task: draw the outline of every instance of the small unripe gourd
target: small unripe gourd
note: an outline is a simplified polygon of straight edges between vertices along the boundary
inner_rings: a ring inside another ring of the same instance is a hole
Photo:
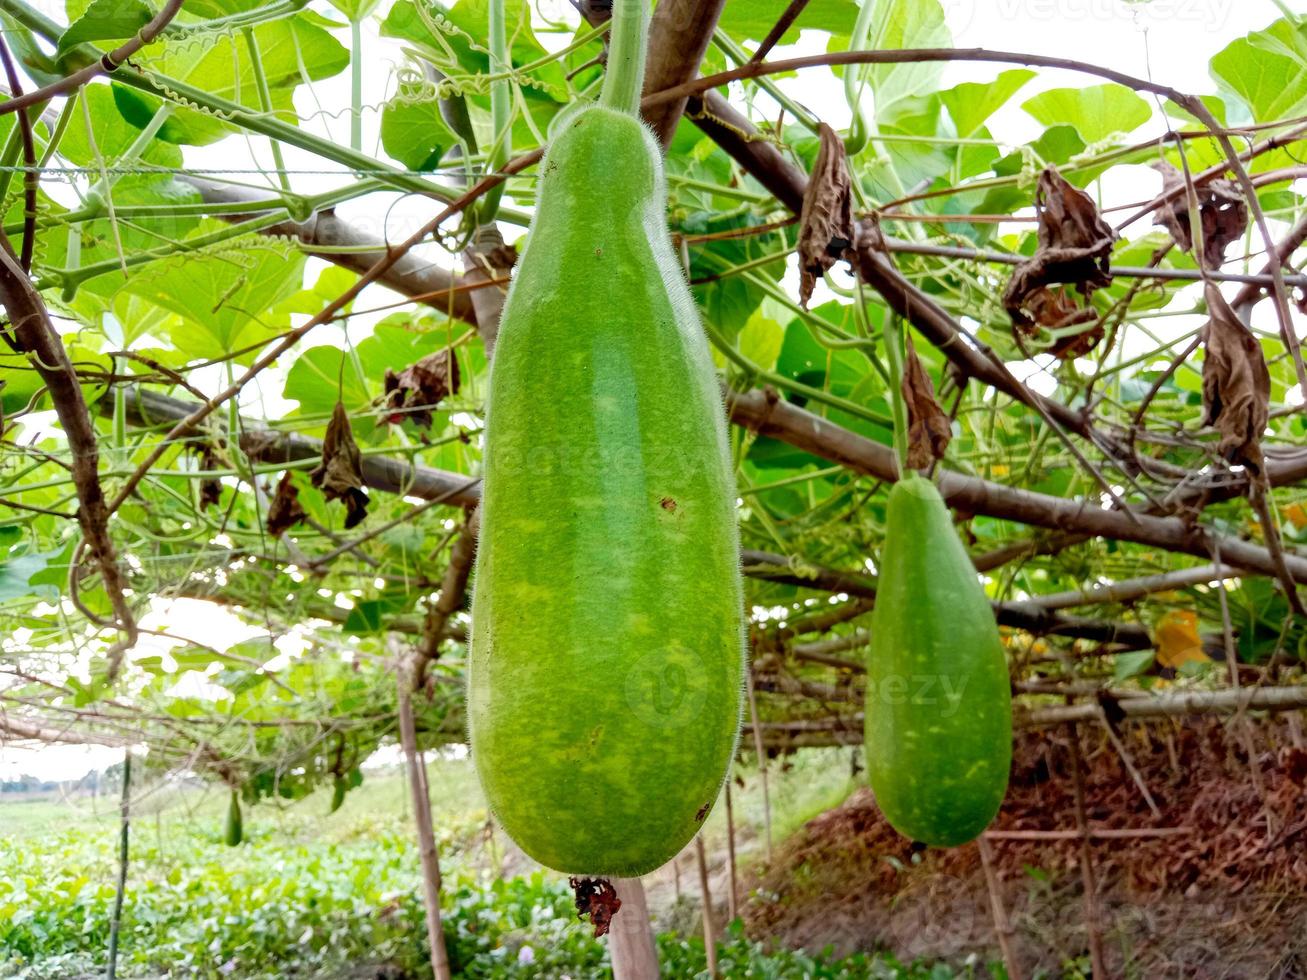
[[[1008,668],[992,610],[970,560],[953,527],[947,507],[932,483],[914,474],[899,481],[890,491],[876,600],[872,619],[865,720],[865,743],[870,781],[879,807],[894,829],[916,841],[950,847],[973,839],[992,821],[1005,795],[1011,759],[1011,707]]]
[[[239,846],[243,840],[243,823],[242,814],[238,791],[233,788],[230,793],[229,806],[226,814],[224,832],[224,839],[227,846]]]
[[[704,332],[668,234],[660,148],[635,113],[646,28],[644,0],[618,0],[604,98],[564,117],[541,164],[537,212],[504,309],[487,398],[481,529],[474,586],[469,684],[469,725],[473,757],[490,806],[507,833],[534,859],[557,870],[584,875],[640,875],[668,862],[698,831],[722,787],[739,730],[743,663],[743,608],[733,476],[722,401]]]

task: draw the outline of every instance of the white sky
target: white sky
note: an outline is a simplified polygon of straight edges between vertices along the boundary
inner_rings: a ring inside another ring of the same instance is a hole
[[[1084,59],[1193,92],[1215,91],[1207,70],[1208,59],[1237,36],[1262,28],[1283,14],[1272,0],[1154,0],[1146,4],[1121,0],[942,0],[956,46],[1036,52],[1045,55]],[[0,745],[0,779],[28,772],[44,779],[71,779],[119,760],[120,750],[100,747],[52,746],[36,750]],[[250,637],[254,630],[215,606],[186,600],[156,606],[149,619],[222,650]],[[419,198],[375,195],[339,206],[341,216],[380,233],[383,215],[390,240],[401,240],[430,218],[431,202]],[[1015,145],[1034,139],[1043,129],[1020,109],[1018,104],[1042,89],[1099,83],[1075,73],[1044,71],[989,123],[996,140]],[[348,71],[296,96],[305,127],[347,145],[349,119],[318,114],[325,106],[334,114],[351,101]],[[188,166],[224,169],[273,165],[264,138],[233,137],[208,148],[185,148]],[[825,120],[839,127],[847,124],[849,115],[839,82],[820,70],[779,83],[799,102],[818,109]],[[365,74],[364,105],[379,106],[393,90],[393,69],[405,63],[399,44],[379,37],[371,23],[364,28],[368,63],[376,68]],[[1160,177],[1144,167],[1120,168],[1102,189],[1105,199],[1126,201],[1143,199],[1159,189]],[[242,400],[251,411],[276,417],[296,407],[280,397],[284,375],[272,373]],[[945,68],[945,85],[991,79],[1005,66],[953,63]],[[825,35],[808,31],[793,45],[775,50],[776,58],[824,52]],[[331,170],[333,165],[288,146],[283,150],[289,169]],[[292,178],[297,190],[314,193],[341,185],[342,177],[299,175]],[[534,0],[536,8],[554,20],[578,21],[568,0]],[[364,150],[381,158],[376,113],[371,111],[364,119]],[[305,345],[340,342],[340,327],[321,327]],[[352,327],[356,341],[365,335],[376,318],[359,318]],[[1161,135],[1165,124],[1156,118],[1136,135]],[[1288,0],[1286,9],[1307,14],[1307,0]],[[551,48],[561,47],[566,39],[545,35],[541,41]],[[214,388],[219,378],[194,376],[200,387]],[[376,286],[370,292],[380,304],[390,294]],[[431,258],[449,265],[448,257],[432,249]],[[323,264],[311,262],[308,275],[314,279]],[[514,240],[522,230],[505,227],[506,238]],[[311,6],[334,15],[324,2],[317,0]]]

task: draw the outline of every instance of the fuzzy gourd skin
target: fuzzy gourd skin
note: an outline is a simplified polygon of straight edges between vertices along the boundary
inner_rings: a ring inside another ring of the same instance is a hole
[[[952,524],[947,508],[933,484],[913,474],[894,485],[889,496],[886,534],[873,617],[866,700],[865,743],[870,781],[878,804],[890,824],[907,837],[935,846],[953,846],[973,839],[992,821],[1005,795],[1011,759],[1011,701],[1006,660],[990,604]]]
[[[596,104],[564,119],[543,160],[537,211],[502,317],[488,394],[482,521],[474,586],[469,684],[469,725],[473,757],[490,806],[509,835],[540,864],[574,874],[637,876],[670,861],[697,832],[720,792],[739,733],[743,672],[743,607],[733,475],[722,400],[702,327],[669,239],[660,151],[646,127],[630,115]]]

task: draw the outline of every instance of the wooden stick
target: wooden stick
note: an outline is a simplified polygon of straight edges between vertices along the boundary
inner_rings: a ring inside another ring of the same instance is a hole
[[[727,824],[728,864],[729,875],[728,904],[728,919],[733,922],[738,916],[738,891],[735,836],[731,783],[729,775],[725,787],[725,801]]]
[[[120,832],[119,861],[117,884],[112,911],[106,976],[108,980],[115,980],[122,910],[124,902],[129,858],[130,812],[131,752],[128,748],[124,753],[120,810],[121,827]]]
[[[702,834],[698,834],[695,839],[696,853],[701,894],[704,941],[709,976],[715,978],[719,977],[715,931],[713,920],[712,901],[709,885],[707,863]]]
[[[1155,818],[1161,819],[1162,815],[1142,775],[1135,765],[1131,755],[1104,713],[1101,703],[1099,703],[1099,720],[1109,739],[1116,750],[1122,762]]]
[[[1097,840],[1111,840],[1178,836],[1193,833],[1193,828],[1185,826],[1160,828],[1096,828],[1091,826],[1088,830],[1089,838]],[[990,841],[1050,841],[1078,839],[1084,835],[1081,830],[996,830],[985,832],[983,836]]]
[[[417,747],[415,723],[409,689],[410,681],[401,669],[398,685],[398,709],[401,740],[406,760],[418,839],[427,930],[433,975],[438,980],[450,980],[451,974],[444,938],[440,907],[441,876],[433,829],[429,794],[426,787],[424,760]]]
[[[764,837],[766,861],[770,864],[772,860],[772,834],[767,759],[761,732],[761,724],[758,714],[756,698],[752,681],[751,672],[746,672],[746,691],[749,705],[753,736],[762,786],[764,807]]]
[[[1004,960],[1009,980],[1023,980],[1023,976],[1013,943],[1015,933],[1007,914],[1001,891],[1001,883],[993,866],[992,853],[986,835],[982,835],[977,841],[990,899],[996,934]]]
[[[621,903],[620,908],[611,921],[609,935],[609,951],[614,980],[648,980],[661,976],[645,891],[640,878],[613,878],[612,882]]]
[[[1084,892],[1085,917],[1089,943],[1092,976],[1104,980],[1108,977],[1105,964],[1098,904],[1096,876],[1094,870],[1090,831],[1085,807],[1083,773],[1078,731],[1075,721],[1068,724],[1070,753],[1072,768],[1076,822],[1081,843],[1080,863]]]

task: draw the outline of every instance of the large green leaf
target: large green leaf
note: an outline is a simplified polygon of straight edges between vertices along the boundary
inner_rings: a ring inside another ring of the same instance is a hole
[[[304,261],[302,254],[286,245],[269,240],[252,239],[221,253],[185,256],[156,263],[137,273],[128,287],[135,294],[181,317],[170,333],[174,345],[192,358],[226,357],[237,350],[284,330],[289,324],[289,315],[274,314],[272,309],[299,289]],[[223,226],[216,221],[202,223],[193,235],[202,235]]]
[[[61,55],[80,43],[132,37],[154,16],[149,6],[142,0],[95,0],[68,28],[59,39],[58,52]]]
[[[1296,116],[1307,112],[1307,20],[1294,25],[1281,18],[1262,31],[1255,32],[1233,42],[1211,59],[1210,71],[1225,94],[1235,96],[1245,108],[1252,121],[1265,122]],[[1245,120],[1231,119],[1232,125]]]
[[[994,81],[985,83],[966,82],[941,92],[940,97],[954,124],[957,137],[968,138],[975,136],[994,112],[1000,108],[1021,88],[1035,76],[1035,72],[1025,69],[1015,69],[1000,73]]]
[[[765,38],[789,5],[789,0],[751,0],[743,2],[726,3],[718,25],[735,39],[760,41]],[[779,43],[786,44],[793,43],[802,29],[821,30],[847,37],[857,16],[857,4],[852,0],[811,0],[788,30]]]
[[[1046,126],[1068,124],[1074,127],[1086,143],[1095,143],[1115,134],[1127,134],[1151,119],[1152,110],[1147,101],[1130,89],[1113,83],[1087,87],[1054,89],[1040,93],[1022,104],[1022,108]]]
[[[876,6],[867,47],[873,49],[949,47],[952,37],[945,22],[943,10],[937,0],[864,0]],[[913,101],[936,91],[945,66],[937,61],[912,63],[875,65],[848,69],[861,72],[867,84],[863,95],[874,102],[876,120],[884,124],[911,110]]]
[[[297,85],[332,77],[349,66],[349,51],[313,18],[303,14],[258,25],[253,32],[273,111],[281,121],[294,123],[297,118],[292,96]],[[243,33],[229,34],[208,34],[148,49],[138,57],[147,69],[184,81],[213,95],[256,109],[261,108],[255,71]],[[160,129],[160,138],[169,142],[202,145],[216,141],[231,132],[229,124],[214,115],[190,108],[176,111]],[[118,110],[136,127],[144,127],[160,106],[160,99],[122,86],[113,87]]]
[[[457,138],[448,128],[441,115],[438,101],[433,98],[425,101],[406,98],[401,95],[387,103],[382,112],[380,132],[382,144],[387,154],[411,170],[426,171],[435,169],[446,150],[457,143]]]
[[[462,0],[450,6],[428,0],[415,0],[425,5],[420,13],[414,0],[397,0],[381,26],[382,36],[399,38],[417,45],[438,65],[448,69],[447,74],[462,72],[483,74],[489,72],[489,58],[486,42],[489,32],[489,0]],[[523,66],[543,58],[547,53],[530,28],[530,7],[526,0],[505,0],[505,15],[509,30],[510,55],[514,66]],[[522,89],[528,98],[543,95],[559,101],[568,100],[568,87],[564,71],[558,63],[551,63],[534,71]],[[448,52],[453,54],[456,64],[449,63]],[[433,28],[441,35],[433,39]]]
[[[370,408],[372,399],[365,381],[360,375],[352,358],[337,346],[316,346],[305,351],[294,361],[288,374],[284,392],[285,397],[299,402],[301,413],[308,415],[328,416],[339,399],[351,413],[364,412]]]

